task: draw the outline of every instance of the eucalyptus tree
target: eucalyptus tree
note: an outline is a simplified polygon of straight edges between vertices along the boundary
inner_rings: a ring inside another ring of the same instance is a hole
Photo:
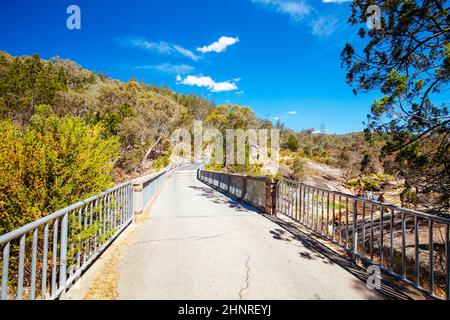
[[[418,194],[427,194],[434,202],[434,210],[447,213],[450,207],[450,116],[448,110],[450,67],[450,26],[449,1],[439,0],[392,0],[388,1],[376,0],[354,0],[349,23],[354,26],[367,23],[368,15],[373,14],[372,8],[379,8],[378,22],[373,29],[367,30],[364,26],[359,29],[358,34],[362,41],[357,41],[353,44],[347,44],[341,54],[343,64],[348,69],[347,82],[353,86],[354,94],[372,91],[380,92],[380,98],[374,101],[368,119],[366,131],[369,137],[380,136],[386,141],[382,150],[386,170],[397,174],[405,179],[405,189],[409,189]]]

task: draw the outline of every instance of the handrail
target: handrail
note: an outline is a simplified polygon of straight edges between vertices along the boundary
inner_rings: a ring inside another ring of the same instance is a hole
[[[164,169],[158,172],[153,173],[142,177],[137,178],[133,180],[132,181],[133,184],[136,185],[142,184],[156,180],[158,178],[168,172],[168,170],[169,169],[165,168]]]
[[[84,200],[78,202],[72,205],[62,209],[35,221],[27,224],[21,227],[10,232],[0,236],[0,244],[11,241],[12,240],[41,226],[62,216],[68,212],[73,211],[102,197],[130,184],[130,182],[126,182],[116,186]]]
[[[144,179],[146,185],[143,189],[148,201],[162,185],[163,180],[175,169],[187,162],[181,162],[169,166],[157,173],[120,184],[110,189],[69,206],[0,236],[1,264],[2,268],[0,294],[0,300],[6,300],[12,298],[19,300],[26,299],[56,299],[60,297],[64,298],[66,291],[110,244],[117,238],[119,234],[133,222],[135,213],[136,200],[135,183],[140,179]],[[25,276],[31,274],[31,277]]]
[[[126,182],[101,193],[79,202],[10,232],[0,237],[0,246],[3,246],[1,288],[1,299],[6,300],[13,297],[18,300],[27,299],[57,299],[60,295],[64,296],[66,291],[81,274],[106,248],[133,220],[133,190],[131,182]],[[31,273],[30,278],[24,276]]]
[[[295,181],[285,179],[278,182],[276,200],[276,212],[287,216],[319,235],[335,243],[349,252],[353,260],[360,259],[365,262],[379,267],[386,272],[432,297],[450,299],[450,218],[434,215],[363,198],[348,194],[309,185]],[[437,259],[442,259],[441,263],[437,263]]]
[[[284,179],[276,181],[276,193],[272,199],[275,205],[274,214],[283,214],[294,220],[313,232],[347,250],[354,262],[359,259],[380,269],[432,297],[450,300],[450,217],[435,215],[364,198],[341,192],[313,186],[292,180]],[[266,193],[266,212],[270,211],[270,183],[268,178],[225,173],[215,171],[199,170],[198,179],[229,194],[236,196],[236,190],[229,190],[233,178],[244,179],[237,196],[246,201],[246,180],[251,179],[266,180],[266,190],[258,190],[260,198]]]
[[[450,217],[446,217],[437,215],[430,214],[426,212],[422,212],[414,210],[393,205],[393,204],[386,203],[374,200],[356,196],[356,195],[346,193],[334,190],[332,190],[316,186],[314,186],[300,182],[288,179],[283,179],[283,181],[300,185],[322,191],[332,193],[332,194],[344,196],[353,199],[357,199],[358,201],[362,201],[368,203],[379,206],[380,205],[386,208],[392,209],[393,210],[397,210],[414,215],[428,219],[432,219],[437,222],[448,223],[450,222]]]
[[[260,177],[238,174],[221,173],[222,172],[199,169],[198,172],[198,179],[203,182],[209,185],[219,189],[251,205],[259,210],[264,212],[268,210],[266,187],[268,180],[266,177]],[[255,181],[260,185],[256,185],[257,190],[251,187],[249,181]],[[237,185],[235,180],[234,182],[230,179],[236,180],[237,179],[241,180],[240,186]],[[223,181],[222,177],[229,177]],[[220,177],[219,180],[215,178]]]
[[[204,169],[200,171],[202,171],[210,173],[215,173],[223,175],[228,175],[236,177],[248,178],[253,180],[257,180],[264,181],[268,178],[261,176],[255,176],[243,174],[235,173],[226,173],[218,171],[212,170],[204,170]]]

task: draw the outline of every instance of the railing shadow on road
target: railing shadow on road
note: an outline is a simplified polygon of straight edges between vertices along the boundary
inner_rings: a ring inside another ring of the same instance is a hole
[[[323,263],[330,264],[335,264],[343,268],[365,284],[370,276],[364,268],[357,265],[347,258],[321,243],[291,224],[275,216],[263,214],[263,216],[276,224],[280,227],[270,231],[274,239],[282,241],[291,241],[288,237],[288,233],[296,238],[305,248],[315,253],[313,254],[302,252],[299,253],[300,258],[311,260],[322,260]],[[382,272],[382,281],[381,288],[376,290],[387,299],[394,300],[413,300],[412,296],[417,295],[417,292],[409,286],[403,284]],[[360,286],[355,286],[355,289],[359,290]]]
[[[333,248],[337,245],[345,250],[342,256],[356,264],[378,268],[383,272],[402,282],[402,286],[407,290],[411,287],[414,292],[417,290],[432,298],[450,299],[450,219],[432,214],[399,207],[353,195],[311,186],[291,180],[282,180],[203,170],[199,170],[197,176],[200,181],[229,195],[235,196],[269,214],[287,218],[300,228],[305,228],[308,234],[318,235],[321,240],[328,240],[323,243]],[[421,293],[416,293],[416,297],[422,297]]]
[[[216,186],[210,185],[203,187],[190,186],[190,188],[199,191],[201,196],[210,199],[214,202],[220,204],[225,204],[234,209],[243,212],[254,211],[278,225],[281,228],[276,228],[269,231],[273,238],[280,241],[292,242],[288,235],[291,235],[302,244],[304,248],[311,252],[302,251],[298,253],[300,258],[310,260],[320,260],[324,263],[337,265],[349,272],[356,277],[356,281],[366,283],[370,275],[361,267],[355,264],[347,257],[343,256],[312,238],[291,224],[275,216],[266,214],[261,214],[261,210],[234,196],[229,194]],[[411,290],[411,287],[405,285],[394,283],[394,279],[391,280],[389,275],[383,274],[383,281],[380,289],[376,290],[386,299],[395,300],[412,300],[411,296],[417,292]],[[361,290],[361,286],[355,283],[354,290]]]
[[[220,189],[207,186],[204,187],[190,186],[188,187],[194,190],[198,191],[200,196],[208,199],[217,204],[223,204],[239,212],[247,212],[252,211],[259,214],[259,210],[252,206],[244,202],[233,196],[227,194]]]

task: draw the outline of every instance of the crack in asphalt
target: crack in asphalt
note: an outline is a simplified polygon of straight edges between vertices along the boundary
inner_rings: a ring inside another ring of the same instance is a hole
[[[193,241],[199,241],[208,239],[212,239],[221,237],[229,233],[230,232],[225,232],[227,233],[223,233],[212,236],[199,237],[196,239],[191,240]]]
[[[225,232],[227,233],[222,233],[214,235],[201,237],[195,236],[183,238],[177,238],[159,239],[155,239],[138,242],[133,243],[132,245],[140,245],[155,242],[161,242],[180,241],[190,241],[188,240],[195,241],[199,241],[204,240],[217,238],[225,235],[229,233],[230,232]]]
[[[215,219],[227,217],[242,218],[242,217],[253,218],[258,218],[259,220],[259,215],[252,212],[251,212],[247,214],[239,214],[241,213],[233,214],[226,214],[210,216],[206,215],[201,215],[183,216],[175,217],[177,216],[169,217],[163,217],[159,218],[153,217],[151,221],[151,223],[155,223],[157,222],[174,220],[193,219]]]
[[[250,284],[250,268],[249,266],[250,256],[251,255],[247,254],[247,259],[245,263],[246,273],[245,283],[243,287],[241,289],[239,293],[239,300],[241,300],[243,299],[242,294],[243,296],[244,291],[248,289]]]

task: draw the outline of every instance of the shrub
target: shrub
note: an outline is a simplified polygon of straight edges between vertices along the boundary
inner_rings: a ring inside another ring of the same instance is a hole
[[[31,120],[28,129],[22,130],[10,120],[0,120],[0,191],[0,235],[49,214],[99,192],[111,186],[112,182],[111,170],[113,160],[118,157],[120,145],[117,138],[102,138],[103,129],[101,125],[89,126],[78,118],[60,118],[48,114],[48,109],[40,107],[38,113]]]
[[[299,158],[295,158],[292,165],[293,175],[295,180],[298,180],[303,176],[304,172],[304,168],[305,164],[304,160]]]
[[[164,156],[157,159],[156,159],[153,166],[157,169],[161,169],[166,167],[169,166],[170,162],[170,157],[168,156]]]
[[[286,148],[291,151],[296,152],[298,151],[299,147],[299,143],[297,137],[294,135],[290,135],[285,145]]]
[[[381,187],[380,182],[373,178],[368,177],[370,178],[361,178],[349,180],[346,184],[351,187],[353,187],[366,191],[379,191]]]

